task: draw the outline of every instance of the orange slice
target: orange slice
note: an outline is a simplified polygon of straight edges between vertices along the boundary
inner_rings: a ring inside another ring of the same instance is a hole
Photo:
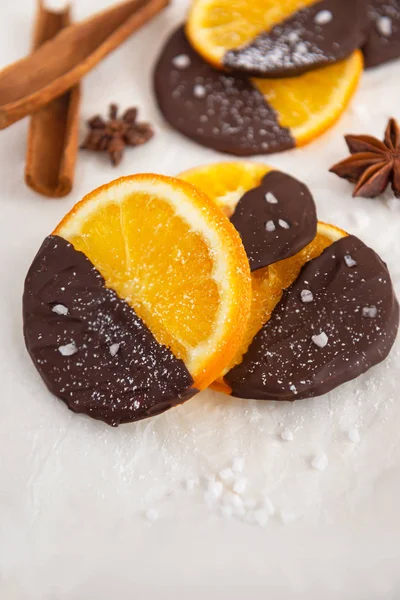
[[[253,84],[257,87],[264,96],[266,100],[276,111],[280,126],[288,128],[296,142],[296,146],[304,145],[320,135],[334,125],[344,111],[355,92],[363,70],[363,59],[361,51],[356,51],[348,58],[338,63],[306,73],[297,77],[281,79],[252,79]]]
[[[252,41],[259,34],[270,29],[292,15],[298,10],[315,3],[317,0],[287,0],[283,1],[273,0],[193,0],[189,14],[186,29],[189,39],[194,48],[210,63],[219,68],[223,68],[223,59],[227,51],[238,48]]]
[[[252,284],[252,297],[251,312],[246,331],[239,349],[228,366],[220,373],[225,374],[236,365],[240,363],[252,340],[256,334],[269,319],[274,309],[281,298],[283,291],[295,281],[305,263],[321,254],[326,247],[347,234],[342,230],[332,225],[319,223],[316,238],[300,252],[294,256],[278,262],[265,268],[255,271],[251,274]],[[184,172],[178,176],[191,183],[195,182],[201,188],[207,190],[209,196],[228,216],[232,215],[238,202],[246,191],[259,185],[262,178],[272,167],[244,161],[243,162],[223,163],[204,166]],[[227,393],[231,391],[221,376],[211,385],[214,389]],[[222,189],[220,181],[229,181],[229,186],[227,190]],[[217,192],[219,196],[213,195],[213,191]]]
[[[158,175],[144,174],[122,178],[96,189],[75,206],[53,233],[62,237],[85,254],[104,278],[107,286],[128,302],[151,331],[158,342],[170,348],[174,355],[184,361],[194,380],[194,388],[204,389],[224,370],[238,350],[248,322],[251,299],[251,284],[248,261],[238,233],[218,208],[205,194],[186,182]]]

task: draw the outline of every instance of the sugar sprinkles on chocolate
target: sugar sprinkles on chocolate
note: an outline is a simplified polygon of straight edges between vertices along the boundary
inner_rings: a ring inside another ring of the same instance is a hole
[[[225,380],[232,389],[232,394],[237,397],[267,400],[292,400],[319,396],[350,380],[355,378],[386,358],[390,351],[396,338],[399,324],[399,307],[386,266],[374,252],[353,236],[347,236],[335,242],[318,257],[306,264],[296,281],[284,293],[271,318],[254,338],[241,363],[235,367],[225,376]],[[313,302],[303,302],[304,291],[311,289],[313,293]],[[346,259],[349,255],[357,265],[356,269],[347,267]],[[296,393],[291,389],[294,384]]]
[[[83,413],[112,425],[139,420],[160,413],[194,395],[197,391],[192,388],[193,380],[182,361],[178,360],[167,348],[159,344],[131,307],[104,284],[104,279],[84,255],[60,237],[49,236],[43,244],[32,264],[26,279],[23,303],[25,341],[32,359],[50,391],[61,399],[75,412]],[[68,314],[55,315],[52,307],[59,304],[69,307]]]

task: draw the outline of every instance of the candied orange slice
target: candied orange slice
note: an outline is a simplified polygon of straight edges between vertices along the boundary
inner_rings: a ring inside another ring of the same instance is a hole
[[[318,256],[335,241],[346,235],[344,231],[330,224],[319,223],[316,238],[296,255],[251,273],[252,285],[252,300],[250,318],[241,344],[232,360],[212,386],[215,390],[230,393],[230,389],[223,379],[223,375],[236,365],[240,363],[252,340],[257,333],[269,319],[274,309],[280,300],[284,290],[294,282],[305,263]],[[202,166],[182,173],[179,177],[191,183],[195,182],[202,189],[207,190],[209,196],[228,216],[232,215],[237,204],[246,191],[259,185],[263,176],[271,170],[270,166],[243,161],[244,162],[222,163]],[[221,181],[229,180],[229,188],[224,190],[221,186]],[[213,190],[218,191],[218,196],[213,195]]]
[[[238,350],[247,326],[251,301],[251,282],[248,262],[240,237],[230,222],[206,195],[189,184],[180,180],[153,174],[143,174],[122,178],[96,189],[75,206],[53,233],[64,238],[85,254],[104,278],[107,286],[129,303],[153,334],[158,342],[170,348],[174,355],[184,361],[194,380],[194,388],[204,389],[224,370]]]

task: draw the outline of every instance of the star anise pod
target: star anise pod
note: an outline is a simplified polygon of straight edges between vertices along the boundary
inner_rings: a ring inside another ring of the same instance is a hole
[[[391,184],[395,196],[400,198],[400,127],[393,117],[388,123],[383,142],[374,137],[366,135],[346,135],[345,139],[350,152],[351,156],[335,165],[329,171],[356,184],[353,195],[371,198],[378,196]]]
[[[116,104],[110,104],[109,120],[105,121],[101,116],[96,116],[88,121],[89,132],[80,148],[99,152],[104,151],[108,152],[112,163],[115,167],[120,163],[126,146],[138,146],[148,141],[154,134],[152,127],[147,123],[137,123],[137,116],[138,112],[136,108],[128,108],[120,119],[118,116],[118,108]]]

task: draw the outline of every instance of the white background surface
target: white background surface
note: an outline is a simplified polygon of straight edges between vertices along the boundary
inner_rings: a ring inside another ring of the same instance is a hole
[[[170,130],[156,110],[151,88],[151,68],[167,34],[184,16],[186,3],[175,0],[174,5],[97,67],[84,81],[82,120],[105,108],[113,100],[125,107],[139,104],[142,116],[154,123],[158,134],[148,145],[128,151],[122,165],[114,170],[103,156],[82,152],[79,156],[74,192],[65,200],[42,199],[23,185],[27,119],[0,133],[0,291],[0,598],[6,600],[43,600],[193,598],[237,598],[391,600],[400,599],[400,346],[398,342],[389,360],[364,376],[321,399],[290,404],[244,402],[206,391],[185,405],[149,421],[113,429],[70,412],[47,392],[27,356],[22,338],[21,297],[25,273],[42,240],[77,200],[96,186],[120,175],[143,171],[173,174],[198,164],[222,159],[220,155],[195,145]],[[327,172],[329,166],[347,155],[342,135],[348,132],[382,135],[389,115],[399,118],[400,61],[366,74],[350,109],[335,128],[308,147],[263,159],[305,180],[315,195],[320,217],[353,232],[377,250],[387,262],[400,296],[400,200],[392,199],[390,192],[380,200],[351,199],[351,186]],[[230,464],[235,456],[244,457],[248,487],[243,498],[260,501],[267,494],[278,510],[265,527],[249,524],[240,518],[226,519],[204,501],[205,481]],[[0,59],[2,66],[29,52],[34,0],[17,0],[0,4]],[[80,0],[75,7],[75,17],[83,17],[111,2]],[[329,457],[329,467],[322,473],[310,467],[312,458],[321,451]],[[278,515],[281,510],[293,512],[297,520],[284,525]],[[349,442],[348,431],[357,426],[361,439],[357,445]],[[293,432],[294,441],[285,443],[279,436],[284,427]],[[151,524],[143,514],[149,509],[158,510],[159,519]],[[200,480],[194,492],[185,490],[185,482],[191,478]]]

